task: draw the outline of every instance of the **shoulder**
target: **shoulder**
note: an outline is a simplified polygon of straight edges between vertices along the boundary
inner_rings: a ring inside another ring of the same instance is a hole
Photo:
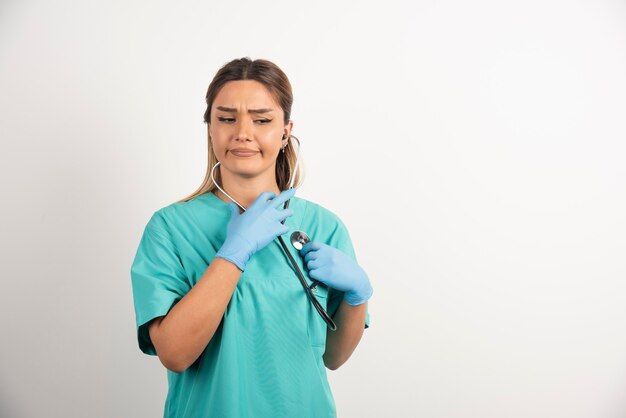
[[[303,223],[309,228],[324,230],[332,234],[336,231],[347,231],[346,225],[338,214],[331,210],[321,205],[310,200],[294,197],[293,199],[298,201],[300,205],[299,209],[303,212]]]
[[[314,202],[304,199],[299,199],[300,206],[297,209],[303,210],[304,214],[299,228],[304,231],[310,236],[312,240],[319,241],[339,249],[351,256],[355,258],[354,250],[350,234],[346,226],[338,214],[333,211]]]
[[[208,194],[203,194],[188,201],[172,203],[157,210],[152,214],[147,227],[158,231],[166,232],[174,229],[178,229],[183,225],[193,221],[202,215],[211,215],[211,211],[220,212],[224,212],[223,208],[218,207]]]
[[[336,213],[329,209],[319,204],[307,199],[296,197],[292,199],[299,201],[302,206],[307,216],[312,216],[325,219],[329,221],[334,222],[342,223],[342,221]]]

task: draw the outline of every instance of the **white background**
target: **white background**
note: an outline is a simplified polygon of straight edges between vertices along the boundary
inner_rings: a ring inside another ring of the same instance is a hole
[[[165,370],[156,357],[142,355],[136,342],[130,268],[144,226],[153,212],[195,191],[206,171],[206,126],[202,121],[206,88],[219,66],[242,56],[271,59],[287,73],[294,87],[293,131],[302,141],[307,180],[297,194],[333,210],[348,226],[361,264],[370,275],[375,291],[370,303],[371,325],[350,361],[329,376],[340,417],[517,418],[614,418],[626,416],[626,163],[626,4],[622,1],[473,1],[296,2],[20,1],[2,0],[0,7],[0,84],[2,300],[0,307],[0,417],[161,417],[167,388]]]

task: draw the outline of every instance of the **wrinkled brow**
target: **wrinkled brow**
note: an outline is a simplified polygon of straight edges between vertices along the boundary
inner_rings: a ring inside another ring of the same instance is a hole
[[[249,108],[248,113],[268,113],[274,110],[270,108],[262,108],[260,109],[250,109]],[[237,109],[224,106],[216,106],[217,109],[222,111],[236,113]]]

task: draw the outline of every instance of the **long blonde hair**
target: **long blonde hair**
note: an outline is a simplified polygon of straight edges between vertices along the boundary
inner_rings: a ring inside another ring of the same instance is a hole
[[[204,115],[204,122],[208,124],[211,119],[211,109],[213,102],[219,91],[227,82],[239,80],[254,80],[263,84],[270,92],[281,107],[284,113],[284,125],[288,124],[290,118],[293,99],[291,85],[286,75],[278,66],[271,62],[263,59],[251,60],[247,57],[232,60],[221,67],[209,85],[206,96],[207,108]],[[276,163],[276,178],[279,189],[284,190],[289,187],[289,181],[296,164],[297,150],[293,145],[294,141],[290,139],[283,152],[279,151]],[[207,170],[203,181],[196,191],[175,203],[185,202],[205,193],[210,192],[217,189],[210,176],[211,169],[218,161],[215,155],[210,138],[207,137],[208,161]],[[303,164],[300,159],[294,182],[294,187],[298,187],[303,182]],[[217,182],[222,183],[220,171],[216,170],[214,176]]]

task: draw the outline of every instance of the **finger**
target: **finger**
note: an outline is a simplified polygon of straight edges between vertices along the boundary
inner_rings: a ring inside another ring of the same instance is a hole
[[[289,232],[289,227],[288,227],[284,225],[283,224],[281,229],[280,227],[279,234],[277,235],[283,235]]]
[[[285,202],[290,199],[295,195],[296,190],[295,188],[291,188],[282,192],[277,196],[272,199],[271,206],[275,208],[277,208],[283,204]]]
[[[307,269],[310,271],[314,270],[320,267],[320,260],[312,260],[306,263],[308,268]]]
[[[313,269],[314,270],[309,270],[308,274],[311,279],[319,281],[323,283],[325,283],[324,279],[324,275],[320,274],[319,270]]]
[[[319,266],[315,269],[317,275],[325,278],[332,277],[332,271],[328,264],[324,264]]]
[[[319,242],[315,241],[311,241],[306,244],[303,247],[300,251],[300,255],[304,256],[310,251],[316,251],[320,249],[321,248],[321,244]]]
[[[269,200],[273,199],[276,196],[274,192],[265,191],[267,192],[262,192],[255,200],[252,204],[251,207],[255,207],[261,204],[265,203]]]
[[[318,257],[318,253],[315,251],[311,251],[304,256],[304,261],[307,262],[314,260],[316,260]]]
[[[277,216],[277,220],[283,221],[282,220],[293,215],[294,214],[293,210],[288,208],[288,209],[277,211],[278,212]]]

